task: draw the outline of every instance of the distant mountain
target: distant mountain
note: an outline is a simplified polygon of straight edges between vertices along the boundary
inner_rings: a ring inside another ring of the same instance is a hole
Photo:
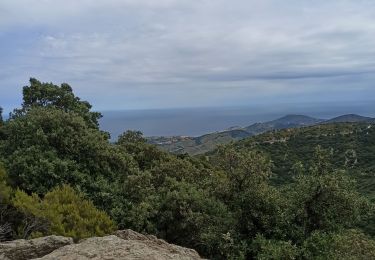
[[[246,127],[232,127],[227,130],[207,134],[197,137],[180,136],[164,137],[149,137],[148,142],[156,145],[163,150],[173,153],[179,154],[186,153],[193,155],[205,153],[214,149],[217,145],[226,144],[243,139],[247,137],[258,135],[266,132],[285,129],[306,127],[320,124],[324,124],[346,122],[375,122],[375,119],[352,114],[346,115],[327,120],[315,118],[303,115],[288,115],[271,121],[260,123],[256,123]]]
[[[156,145],[163,150],[174,153],[181,154],[181,153],[198,154],[204,153],[214,149],[217,145],[231,143],[229,142],[240,140],[247,137],[263,133],[268,131],[289,128],[293,128],[313,125],[322,122],[323,120],[301,115],[288,115],[272,121],[261,123],[257,123],[243,128],[236,126],[224,131],[211,133],[197,137],[178,136],[166,137],[149,137],[148,142]]]
[[[324,123],[346,123],[365,122],[374,122],[375,120],[374,118],[366,117],[355,114],[346,114],[348,115],[344,115],[337,117],[333,118],[329,120],[324,121]]]
[[[283,117],[275,120],[263,123],[256,123],[247,127],[244,128],[244,130],[253,135],[254,135],[266,132],[266,131],[283,129],[288,128],[293,128],[298,127],[309,126],[317,124],[322,122],[325,120],[313,118],[308,116],[300,115],[287,115]]]

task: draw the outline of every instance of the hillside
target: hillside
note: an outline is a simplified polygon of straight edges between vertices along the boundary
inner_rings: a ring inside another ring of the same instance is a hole
[[[354,114],[346,114],[348,115],[344,115],[330,119],[331,120],[327,120],[323,123],[342,123],[349,122],[347,123],[354,122],[374,122],[374,119],[369,117],[366,117]]]
[[[291,129],[287,129],[279,131],[273,131],[244,139],[233,144],[234,148],[238,151],[246,152],[255,151],[262,151],[271,160],[273,165],[272,170],[273,174],[271,180],[277,186],[292,182],[295,175],[295,171],[294,164],[301,162],[307,169],[311,166],[314,160],[311,156],[318,145],[325,149],[331,150],[332,154],[330,160],[334,168],[339,169],[346,169],[349,175],[355,179],[358,191],[374,202],[375,196],[375,123],[359,123],[342,123],[322,124],[305,128]],[[373,235],[375,234],[375,220],[374,216],[362,224],[367,232]],[[216,152],[212,152],[207,155],[212,155]]]
[[[235,129],[221,132],[217,132],[204,135],[197,137],[180,136],[166,137],[152,137],[148,138],[148,142],[157,146],[161,149],[165,151],[177,154],[182,154],[187,153],[193,155],[198,154],[202,154],[209,151],[213,149],[220,144],[227,144],[233,141],[240,140],[252,135],[244,129]]]
[[[274,131],[244,139],[234,144],[237,149],[244,150],[260,150],[265,152],[270,157],[273,162],[274,180],[277,183],[284,183],[290,181],[293,164],[299,161],[308,164],[311,160],[310,156],[313,152],[315,147],[319,145],[327,149],[332,149],[333,154],[332,161],[336,167],[342,168],[347,166],[352,174],[357,178],[360,190],[375,201],[375,177],[374,179],[375,166],[373,162],[375,161],[375,123],[361,123],[343,123],[327,124],[295,129],[288,129],[280,131]],[[351,160],[353,161],[352,165],[348,165]]]
[[[212,150],[220,144],[227,144],[231,142],[236,141],[252,136],[264,133],[270,131],[291,128],[297,128],[329,123],[346,122],[369,122],[375,119],[352,114],[348,115],[344,115],[327,120],[319,119],[303,115],[287,115],[278,119],[267,122],[253,124],[246,127],[234,127],[224,131],[216,132],[197,137],[182,136],[164,137],[152,137],[148,138],[148,142],[157,146],[161,149],[165,151],[177,154],[182,154],[187,153],[191,155],[203,154]]]
[[[262,133],[272,130],[275,130],[288,128],[292,128],[308,126],[317,124],[324,121],[325,120],[313,118],[308,116],[300,115],[287,115],[283,117],[275,120],[263,123],[256,123],[247,127],[243,128],[252,135],[256,135]]]

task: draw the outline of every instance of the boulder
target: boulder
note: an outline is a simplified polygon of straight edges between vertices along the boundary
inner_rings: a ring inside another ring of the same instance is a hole
[[[97,260],[105,259],[118,260],[122,259],[133,260],[169,260],[174,259],[189,260],[202,259],[195,250],[186,248],[168,243],[151,235],[145,235],[129,230],[116,231],[113,235],[102,237],[94,237],[82,240],[75,245],[72,238],[53,236],[44,237],[28,240],[17,240],[0,243],[0,260],[22,260],[26,259],[53,260]]]
[[[57,259],[62,260],[86,260],[90,259],[94,260],[105,259],[118,260],[122,259],[133,260],[139,260],[143,259],[152,260],[166,260],[177,259],[186,260],[201,259],[197,251],[170,244],[153,236],[148,236],[140,234],[130,230],[125,230],[123,231],[118,231],[113,235],[102,237],[95,237],[86,239],[81,241],[77,244],[70,245],[60,248],[45,256],[37,259],[42,260],[53,260]]]
[[[125,240],[132,240],[141,242],[147,246],[152,248],[166,252],[170,254],[175,254],[183,256],[190,257],[185,259],[201,259],[198,254],[195,250],[179,246],[172,244],[170,244],[164,240],[158,238],[152,235],[145,235],[141,234],[129,229],[125,230],[119,230],[113,234]]]
[[[73,239],[60,236],[49,236],[28,240],[22,239],[0,243],[0,260],[25,260],[40,257],[46,255],[59,248],[68,245],[73,244]]]
[[[121,231],[116,231],[113,235],[102,237],[94,237],[82,240],[77,244],[65,246],[56,250],[45,256],[37,259],[40,260],[53,260],[57,259],[62,260],[93,260],[106,259],[117,260],[121,259],[138,260],[142,259],[153,260],[157,260],[178,259],[185,260],[202,259],[195,250],[173,245],[166,242],[153,236],[148,236],[140,234],[131,230],[123,230]]]

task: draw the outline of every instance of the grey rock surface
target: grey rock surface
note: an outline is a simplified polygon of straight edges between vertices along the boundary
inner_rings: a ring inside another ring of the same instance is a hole
[[[74,239],[60,236],[49,236],[28,240],[22,239],[0,243],[0,260],[24,260],[31,259],[43,256],[48,254],[57,249],[67,245],[73,244],[73,240]]]
[[[120,259],[139,260],[143,259],[154,260],[162,260],[177,259],[186,260],[201,259],[197,251],[170,244],[153,236],[146,236],[130,230],[125,230],[123,231],[118,231],[113,235],[102,237],[95,237],[86,239],[81,241],[77,244],[68,245],[58,249],[47,255],[37,259],[42,260],[53,260],[57,259],[62,260],[85,260],[92,259],[96,260],[103,259],[119,260]]]

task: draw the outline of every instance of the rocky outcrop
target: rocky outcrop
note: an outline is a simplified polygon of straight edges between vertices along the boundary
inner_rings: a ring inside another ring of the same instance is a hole
[[[151,235],[143,235],[131,230],[116,231],[113,235],[102,237],[94,237],[83,240],[76,244],[69,238],[59,237],[54,236],[35,239],[27,241],[23,240],[16,240],[5,244],[12,244],[13,254],[7,254],[0,246],[0,259],[12,260],[25,259],[53,260],[57,259],[62,260],[94,260],[105,259],[118,260],[122,259],[137,260],[145,259],[150,260],[167,260],[174,259],[189,260],[202,259],[196,251],[168,243]],[[47,241],[51,241],[49,247],[45,247],[37,246],[43,241]],[[56,242],[58,237],[62,241],[65,241],[65,244]],[[28,251],[24,250],[26,242],[29,246]],[[15,255],[14,252],[20,252]],[[19,247],[16,245],[23,245]]]
[[[165,240],[159,239],[152,235],[144,235],[133,231],[133,230],[128,229],[126,230],[115,231],[114,235],[125,240],[130,240],[137,241],[144,244],[148,247],[157,250],[161,251],[169,255],[175,255],[179,257],[184,257],[181,259],[201,259],[199,255],[195,250],[167,243]],[[165,259],[170,259],[168,258],[162,258]]]
[[[49,236],[28,240],[23,239],[6,242],[0,243],[0,260],[26,260],[35,258],[40,257],[46,255],[59,248],[68,245],[73,244],[73,239],[59,236]]]

